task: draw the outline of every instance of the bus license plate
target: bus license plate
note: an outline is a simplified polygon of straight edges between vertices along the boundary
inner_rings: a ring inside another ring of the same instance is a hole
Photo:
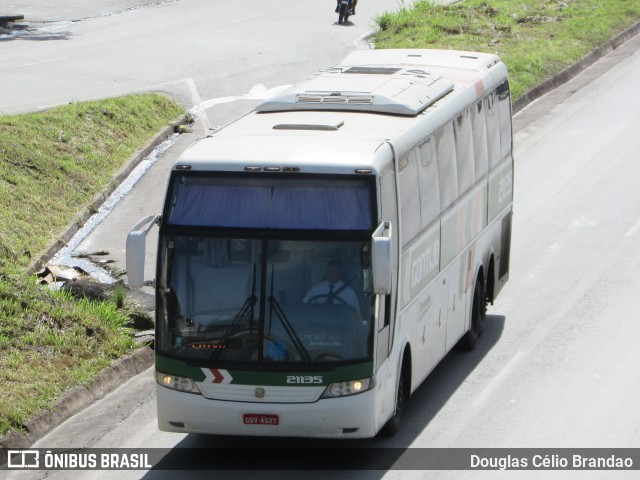
[[[271,414],[243,414],[243,423],[249,425],[279,425],[279,416]]]

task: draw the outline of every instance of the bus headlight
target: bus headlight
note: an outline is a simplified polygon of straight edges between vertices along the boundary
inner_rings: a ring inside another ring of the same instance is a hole
[[[157,383],[164,387],[176,390],[190,393],[201,394],[201,393],[195,384],[190,378],[182,377],[174,375],[167,374],[160,372],[156,372]]]
[[[337,382],[329,385],[320,398],[333,398],[347,396],[362,393],[374,387],[375,383],[374,378],[368,378],[343,382]]]

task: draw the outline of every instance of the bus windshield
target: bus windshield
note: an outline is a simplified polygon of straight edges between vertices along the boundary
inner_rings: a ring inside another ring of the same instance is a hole
[[[361,361],[371,357],[373,299],[369,261],[370,241],[294,240],[251,238],[222,238],[164,235],[160,241],[159,302],[157,350],[161,352],[213,367],[234,364],[282,365],[295,363],[297,368],[314,368],[320,364]]]

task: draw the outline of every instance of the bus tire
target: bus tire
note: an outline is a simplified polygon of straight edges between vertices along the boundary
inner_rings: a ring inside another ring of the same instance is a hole
[[[484,329],[484,325],[486,314],[486,307],[484,290],[482,284],[481,278],[478,278],[475,285],[472,309],[472,313],[470,329],[466,332],[461,341],[461,346],[465,349],[470,351],[474,349],[477,343],[478,338],[480,337]]]
[[[380,435],[384,437],[390,437],[395,435],[399,430],[401,425],[402,413],[406,399],[405,380],[405,372],[403,368],[400,374],[398,385],[396,403],[394,414],[391,417],[382,428],[380,431]]]

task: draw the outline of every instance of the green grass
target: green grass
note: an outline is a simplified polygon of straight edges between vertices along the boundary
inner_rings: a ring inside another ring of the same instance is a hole
[[[0,400],[0,434],[12,429],[21,430],[25,421],[32,415],[51,405],[71,387],[78,385],[88,385],[95,376],[115,359],[132,350],[136,346],[130,331],[124,327],[128,319],[114,302],[97,302],[84,299],[75,301],[68,292],[47,290],[20,272],[9,273],[6,269],[0,276],[0,382],[2,389]]]
[[[70,104],[43,112],[0,117],[0,386],[0,435],[12,430],[24,431],[24,421],[50,407],[73,386],[90,384],[99,372],[117,359],[135,348],[132,333],[126,326],[128,320],[123,287],[116,286],[111,299],[105,302],[73,299],[69,292],[53,292],[37,284],[26,272],[33,257],[53,243],[76,216],[87,208],[96,194],[110,186],[114,175],[135,152],[146,144],[158,131],[184,112],[175,102],[161,95],[145,94],[92,102]]]
[[[437,6],[428,1],[417,2],[413,8],[403,8],[397,13],[384,13],[375,19],[379,29],[373,40],[377,48],[428,48],[478,51],[499,54],[509,70],[512,94],[515,101],[531,88],[577,61],[593,49],[640,20],[640,0],[467,0],[450,6]]]
[[[25,266],[37,254],[55,241],[74,216],[85,209],[95,195],[109,185],[114,174],[134,152],[171,119],[175,119],[181,112],[177,105],[164,96],[148,94],[131,96],[101,101],[71,104],[44,112],[0,117],[0,267],[11,265]]]

